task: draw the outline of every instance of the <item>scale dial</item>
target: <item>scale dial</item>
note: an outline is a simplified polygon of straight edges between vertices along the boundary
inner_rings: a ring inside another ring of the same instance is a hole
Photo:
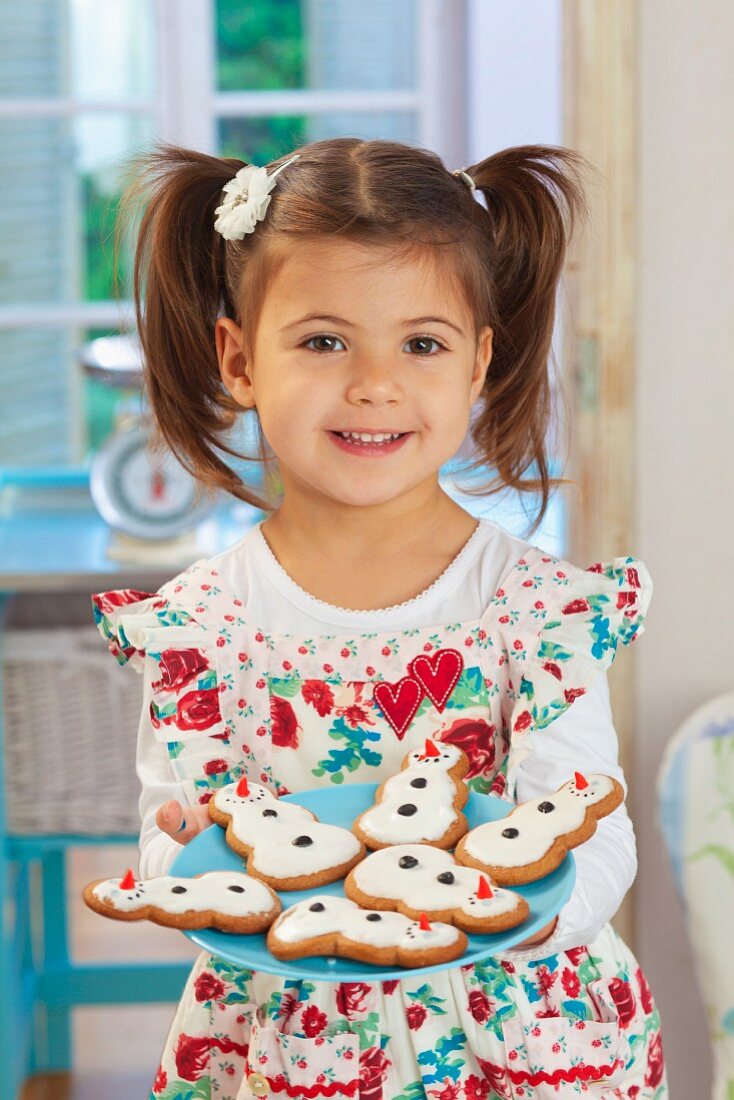
[[[90,488],[94,503],[101,515],[113,529],[144,540],[162,540],[176,538],[188,532],[204,519],[216,504],[211,496],[196,499],[197,483],[170,452],[152,454],[150,446],[150,436],[144,426],[138,425],[115,433],[92,458]]]

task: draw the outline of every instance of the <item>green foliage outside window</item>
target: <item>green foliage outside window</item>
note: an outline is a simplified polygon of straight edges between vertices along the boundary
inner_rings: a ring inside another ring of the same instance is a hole
[[[220,91],[273,90],[304,87],[306,51],[301,15],[301,0],[258,0],[245,4],[240,0],[216,0],[217,87]]]

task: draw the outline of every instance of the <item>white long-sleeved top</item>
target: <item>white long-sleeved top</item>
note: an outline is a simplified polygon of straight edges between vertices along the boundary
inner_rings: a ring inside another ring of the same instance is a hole
[[[487,607],[498,585],[529,545],[488,520],[481,520],[468,542],[438,579],[417,597],[386,609],[354,611],[336,607],[307,594],[284,570],[272,552],[258,523],[230,548],[208,560],[242,600],[250,621],[267,624],[270,632],[325,634],[341,629],[363,631],[410,628],[477,619]],[[575,771],[610,774],[627,787],[618,759],[618,742],[612,718],[606,674],[598,673],[587,693],[542,731],[526,735],[524,743],[530,750],[512,778],[518,803],[555,791]],[[536,948],[506,953],[512,959],[541,957],[593,941],[605,923],[614,915],[635,877],[637,866],[635,835],[625,804],[599,822],[595,836],[574,851],[578,877],[571,897],[561,912],[554,935]],[[146,878],[167,873],[180,845],[157,827],[154,816],[159,805],[173,798],[185,805],[183,789],[174,776],[164,744],[156,740],[150,721],[151,686],[146,674],[137,749],[137,771],[142,787],[139,805],[142,822],[140,838],[140,876]]]

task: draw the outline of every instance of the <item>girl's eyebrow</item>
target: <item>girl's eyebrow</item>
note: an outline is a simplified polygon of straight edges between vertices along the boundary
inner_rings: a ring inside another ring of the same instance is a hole
[[[342,318],[332,315],[324,315],[310,314],[281,327],[280,331],[284,331],[301,324],[312,321],[321,321],[356,328],[360,327]],[[463,330],[455,324],[445,318],[426,316],[403,321],[402,325],[406,327],[414,325],[430,323],[439,323],[444,324],[454,329],[459,335],[464,336]]]

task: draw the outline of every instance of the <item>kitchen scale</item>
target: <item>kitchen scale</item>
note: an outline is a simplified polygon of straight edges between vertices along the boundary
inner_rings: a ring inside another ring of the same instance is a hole
[[[139,340],[134,335],[112,335],[91,340],[81,348],[79,360],[86,373],[104,384],[130,392],[128,398],[120,402],[113,432],[92,457],[90,467],[90,491],[94,505],[112,530],[107,556],[121,560],[156,561],[168,562],[179,557],[189,562],[200,550],[195,530],[216,506],[216,496],[203,494],[199,485],[171,452],[153,446],[153,429],[142,391],[143,369]]]

